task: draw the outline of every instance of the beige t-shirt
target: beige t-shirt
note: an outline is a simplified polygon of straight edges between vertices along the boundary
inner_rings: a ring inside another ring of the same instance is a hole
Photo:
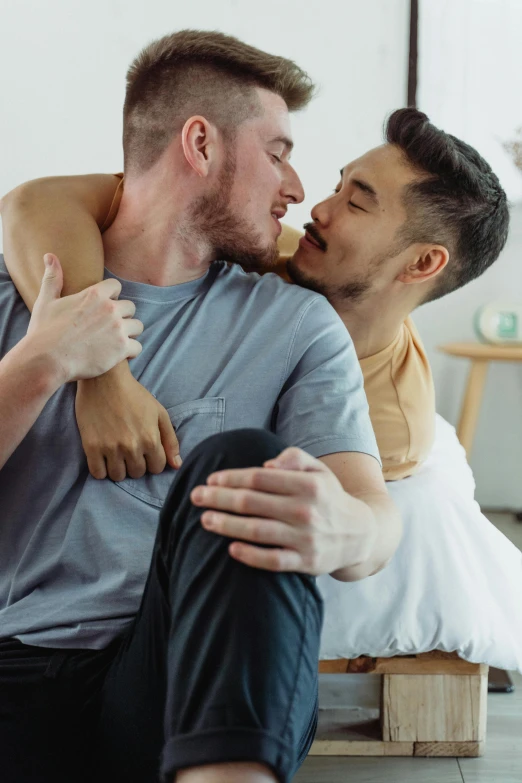
[[[435,395],[431,369],[420,338],[411,318],[407,318],[393,342],[385,349],[360,361],[371,418],[379,449],[383,467],[383,475],[386,480],[396,480],[412,475],[426,458],[433,443],[435,420]],[[283,226],[283,230],[278,240],[279,262],[274,270],[287,281],[286,262],[295,253],[302,232],[288,226]],[[119,174],[120,181],[106,219],[102,226],[102,231],[110,226],[117,212],[123,190],[123,175]]]
[[[427,457],[434,439],[435,417],[435,395],[431,369],[418,333],[411,318],[407,318],[393,342],[386,348],[376,354],[360,360],[371,419],[377,440],[383,466],[383,473],[386,480],[396,480],[413,474]]]
[[[384,479],[397,480],[412,475],[426,458],[433,443],[435,422],[435,394],[431,370],[423,345],[412,319],[408,316],[396,337],[387,348],[360,361],[371,418],[382,461]],[[285,263],[295,252],[302,233],[285,225],[279,240],[280,261]],[[289,279],[283,271],[282,277]]]

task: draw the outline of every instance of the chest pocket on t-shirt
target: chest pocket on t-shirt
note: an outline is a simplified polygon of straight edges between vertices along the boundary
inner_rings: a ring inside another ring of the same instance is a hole
[[[180,457],[185,460],[194,447],[210,436],[223,431],[225,418],[225,397],[210,397],[181,403],[166,409],[169,415],[177,436],[180,447]],[[142,500],[158,507],[162,507],[176,472],[168,466],[158,475],[148,473],[138,480],[129,478],[117,483],[120,488]]]

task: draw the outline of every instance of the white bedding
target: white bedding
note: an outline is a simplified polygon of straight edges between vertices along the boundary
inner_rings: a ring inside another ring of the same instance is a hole
[[[404,524],[403,539],[392,561],[382,572],[356,583],[341,583],[328,576],[319,577],[318,584],[325,601],[325,619],[320,654],[321,659],[350,658],[365,654],[374,657],[418,653],[434,650],[455,651],[467,661],[489,664],[501,668],[522,671],[522,553],[484,517],[474,499],[474,479],[453,427],[438,415],[435,443],[430,457],[415,476],[388,484],[390,493],[401,512]]]

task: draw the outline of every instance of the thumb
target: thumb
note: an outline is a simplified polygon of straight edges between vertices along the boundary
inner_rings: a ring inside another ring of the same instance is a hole
[[[43,297],[46,300],[59,299],[63,286],[63,271],[59,259],[54,255],[49,253],[44,255],[45,270],[41,285],[39,298]]]

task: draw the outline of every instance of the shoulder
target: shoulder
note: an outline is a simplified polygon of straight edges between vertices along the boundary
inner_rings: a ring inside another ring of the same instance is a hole
[[[393,374],[407,375],[423,379],[427,382],[431,383],[431,369],[425,349],[420,336],[412,319],[408,317],[403,324],[401,329],[400,338],[397,342],[393,355]]]
[[[424,406],[427,396],[431,398],[433,394],[433,383],[430,365],[420,337],[412,320],[408,318],[402,325],[397,337],[389,347],[373,357],[369,357],[361,362],[363,368],[368,399],[375,397],[376,401],[386,399],[397,399],[403,416]]]
[[[325,298],[321,295],[285,281],[278,275],[274,273],[259,274],[254,272],[245,272],[238,264],[227,264],[223,262],[217,262],[219,269],[214,279],[213,285],[222,292],[241,298],[246,302],[255,303],[265,308],[269,306],[272,314],[276,313],[285,318],[298,318],[306,312],[313,313],[313,317],[329,318],[333,324],[342,323],[334,309]]]
[[[431,369],[420,337],[412,320],[408,317],[402,326],[400,332],[389,351],[383,352],[379,364],[366,371],[364,363],[365,388],[370,408],[370,414],[381,453],[385,478],[390,479],[401,478],[414,472],[426,457],[433,442],[435,410],[435,397]]]

